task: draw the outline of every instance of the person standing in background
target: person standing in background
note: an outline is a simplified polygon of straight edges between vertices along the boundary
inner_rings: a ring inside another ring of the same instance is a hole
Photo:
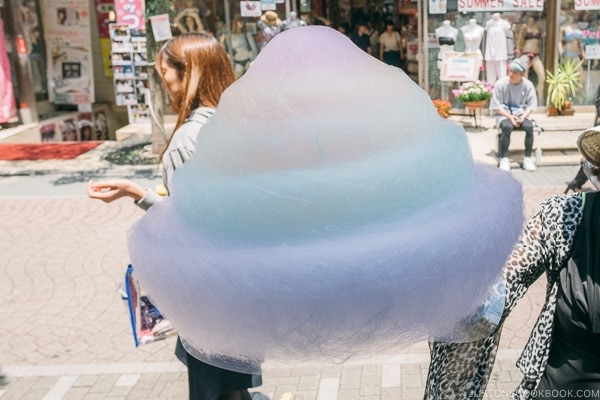
[[[264,13],[261,17],[257,24],[259,31],[256,38],[256,43],[257,41],[259,47],[259,51],[263,49],[268,43],[271,39],[281,32],[281,26],[282,22],[277,13],[274,11],[269,10]]]
[[[370,21],[367,21],[367,33],[369,36],[372,53],[375,57],[379,57],[379,38],[380,36],[378,31],[375,27],[372,21],[368,20]]]
[[[367,25],[363,22],[359,22],[354,33],[350,37],[353,43],[366,52],[371,55],[372,52],[369,35],[367,33]]]
[[[385,63],[399,68],[403,68],[404,52],[402,45],[401,35],[396,31],[392,21],[387,21],[385,31],[380,35],[379,40],[380,49],[379,52],[379,59]]]

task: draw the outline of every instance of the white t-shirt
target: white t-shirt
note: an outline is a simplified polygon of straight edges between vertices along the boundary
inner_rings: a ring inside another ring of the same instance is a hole
[[[387,32],[383,32],[380,36],[379,41],[380,45],[383,46],[383,51],[399,51],[400,49],[398,44],[401,39],[399,33],[394,31],[391,35]]]

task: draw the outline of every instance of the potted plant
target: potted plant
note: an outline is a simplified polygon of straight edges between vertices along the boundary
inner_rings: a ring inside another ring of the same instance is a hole
[[[560,62],[554,72],[546,71],[547,76],[546,81],[548,84],[548,92],[546,101],[549,115],[556,115],[571,107],[564,107],[570,105],[572,96],[576,94],[581,87],[581,70],[583,61],[576,59],[568,59]],[[572,115],[572,112],[564,112],[564,115]],[[553,106],[555,108],[556,114],[552,108]]]
[[[470,109],[474,110],[482,108],[485,104],[492,96],[493,86],[485,81],[476,80],[476,81],[462,83],[459,88],[453,90],[452,94],[466,105]]]

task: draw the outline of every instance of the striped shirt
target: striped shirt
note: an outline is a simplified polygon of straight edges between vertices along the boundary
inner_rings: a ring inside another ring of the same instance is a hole
[[[194,110],[184,122],[173,134],[172,139],[163,155],[162,162],[162,175],[163,183],[169,194],[172,189],[170,185],[173,172],[185,162],[190,159],[195,149],[196,140],[199,132],[202,127],[213,114],[215,109],[207,107],[201,107]],[[146,195],[136,203],[140,207],[146,210],[154,204],[162,200],[161,196],[152,190],[147,190]]]

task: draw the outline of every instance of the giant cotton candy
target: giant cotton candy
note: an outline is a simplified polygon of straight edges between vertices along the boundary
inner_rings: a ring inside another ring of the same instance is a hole
[[[495,282],[523,224],[521,186],[506,173],[473,162],[465,133],[461,127],[438,117],[429,97],[401,71],[380,62],[355,47],[346,37],[329,28],[304,27],[284,32],[269,43],[245,75],[225,92],[216,113],[199,133],[194,157],[174,173],[172,197],[153,207],[130,232],[130,254],[143,287],[173,321],[193,354],[214,364],[244,371],[255,371],[264,360],[337,362],[356,356],[393,351],[420,340],[453,332],[482,302],[489,287]]]

